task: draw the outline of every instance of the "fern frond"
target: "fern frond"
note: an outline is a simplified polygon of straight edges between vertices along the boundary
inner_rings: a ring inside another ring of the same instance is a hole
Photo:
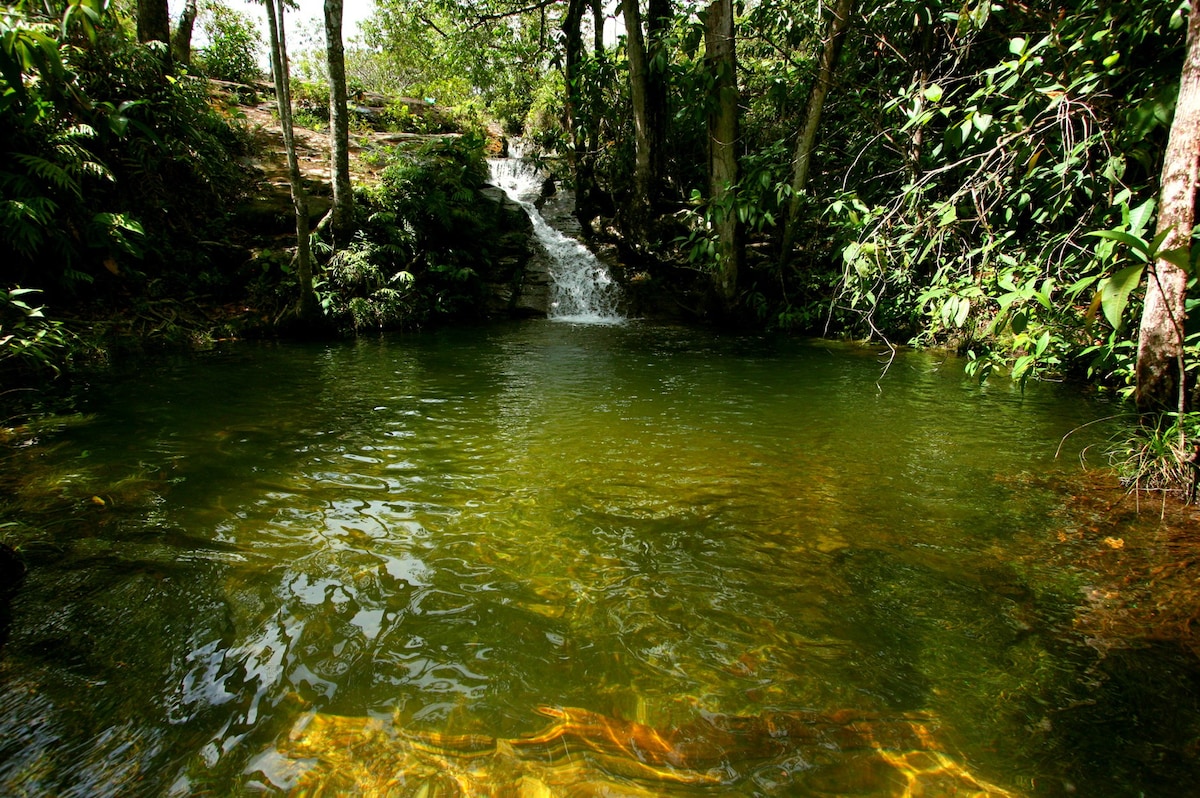
[[[13,153],[12,157],[37,177],[41,178],[60,190],[67,191],[78,197],[80,196],[80,188],[72,173],[59,164],[37,155],[25,153]]]

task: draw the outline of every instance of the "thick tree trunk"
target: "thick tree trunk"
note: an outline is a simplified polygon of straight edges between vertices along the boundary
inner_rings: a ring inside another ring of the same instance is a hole
[[[638,0],[622,0],[621,6],[626,32],[626,50],[628,62],[631,100],[635,139],[634,191],[628,217],[633,223],[634,232],[639,248],[646,245],[646,224],[649,220],[651,203],[652,163],[652,147],[649,129],[648,94],[648,64]]]
[[[198,13],[197,0],[185,0],[184,7],[180,15],[175,32],[171,40],[171,47],[173,56],[177,62],[185,66],[190,65],[191,51],[191,45],[195,21]]]
[[[853,0],[838,0],[829,21],[815,80],[809,95],[804,126],[798,140],[793,162],[792,196],[789,202],[785,223],[781,251],[784,262],[790,260],[797,233],[801,202],[800,195],[805,191],[825,100],[833,81],[833,76],[844,39],[853,5]]]
[[[345,246],[353,233],[354,225],[353,195],[349,165],[349,126],[343,38],[343,0],[324,0],[327,61],[330,96],[330,147],[331,151],[333,204],[331,211],[331,227],[335,246]]]
[[[167,0],[137,0],[137,34],[139,43],[147,43],[153,41],[157,41],[169,44],[171,39],[170,32],[170,18]]]
[[[717,210],[713,222],[717,239],[717,267],[715,275],[715,287],[726,314],[732,314],[737,302],[743,248],[742,228],[732,202],[738,181],[738,108],[739,98],[736,77],[736,60],[733,5],[731,0],[712,0],[705,12],[705,65],[711,77],[714,95],[708,120],[710,200]]]
[[[299,317],[305,321],[314,319],[318,312],[313,286],[308,203],[299,167],[294,138],[290,92],[290,78],[284,29],[284,17],[283,0],[266,0],[273,76],[281,125],[287,158],[297,235],[296,270],[299,287]]]
[[[1187,273],[1165,259],[1158,259],[1149,268],[1146,296],[1139,334],[1135,399],[1141,410],[1187,409],[1186,375],[1183,369],[1183,353]],[[1187,38],[1187,53],[1182,71],[1180,89],[1162,169],[1157,232],[1169,231],[1162,245],[1163,250],[1188,249],[1194,224],[1197,183],[1200,176],[1200,3],[1194,3],[1191,10]]]

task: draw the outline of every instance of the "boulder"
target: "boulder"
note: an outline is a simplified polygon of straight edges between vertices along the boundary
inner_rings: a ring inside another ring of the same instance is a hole
[[[549,310],[551,277],[544,252],[534,239],[533,226],[524,207],[512,199],[499,187],[488,185],[479,190],[480,201],[483,207],[483,215],[493,230],[491,241],[492,267],[484,279],[488,293],[486,304],[489,315],[496,317],[522,317],[545,316]]]

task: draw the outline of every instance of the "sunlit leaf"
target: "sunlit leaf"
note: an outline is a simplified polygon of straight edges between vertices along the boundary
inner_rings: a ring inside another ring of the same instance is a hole
[[[1102,231],[1093,231],[1088,233],[1088,235],[1100,238],[1109,239],[1123,243],[1130,247],[1140,257],[1145,260],[1151,252],[1148,242],[1129,233],[1117,230],[1106,230]]]
[[[1130,212],[1128,224],[1130,233],[1136,236],[1141,236],[1146,228],[1155,211],[1156,205],[1155,199],[1151,198]]]
[[[1106,318],[1114,329],[1119,329],[1128,302],[1128,298],[1133,289],[1140,283],[1145,267],[1141,265],[1134,265],[1121,270],[1105,280],[1097,290],[1102,296],[1102,307]]]
[[[1168,262],[1185,272],[1190,272],[1191,267],[1190,254],[1190,249],[1186,247],[1162,251],[1156,253],[1158,258]]]
[[[954,327],[961,328],[967,320],[971,307],[970,299],[964,298],[960,298],[959,306],[954,319]]]

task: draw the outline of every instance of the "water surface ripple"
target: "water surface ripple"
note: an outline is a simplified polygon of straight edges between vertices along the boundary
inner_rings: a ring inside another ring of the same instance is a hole
[[[1059,460],[1053,456],[1064,434],[1109,412],[1055,387],[1017,388],[999,380],[982,388],[934,355],[902,354],[883,377],[879,353],[854,347],[753,337],[728,338],[643,324],[607,327],[538,323],[322,345],[234,346],[98,388],[93,416],[50,434],[9,467],[16,509],[5,536],[23,550],[30,572],[9,606],[8,640],[0,651],[0,793],[19,795],[173,794],[664,795],[1136,794],[1135,786],[1183,784],[1195,767],[1185,759],[1146,762],[1085,728],[1082,703],[1104,706],[1132,735],[1144,732],[1118,698],[1149,666],[1133,654],[1111,673],[1070,624],[1090,574],[1064,566],[1060,532],[1074,524],[1067,490],[1100,426],[1073,435]],[[1167,669],[1162,692],[1194,706],[1195,669]]]

